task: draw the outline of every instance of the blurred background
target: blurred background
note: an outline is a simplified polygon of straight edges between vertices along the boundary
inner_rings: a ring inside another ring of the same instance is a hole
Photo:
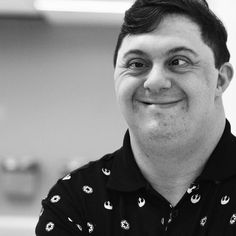
[[[91,160],[97,159],[107,153],[112,152],[121,146],[126,126],[116,104],[113,83],[113,74],[112,57],[124,10],[128,8],[132,1],[125,0],[121,1],[109,0],[105,1],[93,0],[0,0],[0,236],[33,236],[35,227],[41,207],[40,200],[46,196],[49,189],[57,180],[71,170]],[[236,39],[235,16],[236,2],[232,0],[212,0],[208,3],[224,22],[229,34],[228,45],[232,55],[231,63],[236,66]],[[231,86],[225,94],[224,99],[227,116],[231,122],[233,133],[236,133],[236,118],[235,99],[236,83],[233,79]]]

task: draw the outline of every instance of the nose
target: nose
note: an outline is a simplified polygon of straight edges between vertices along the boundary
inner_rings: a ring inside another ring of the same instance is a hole
[[[149,90],[153,92],[158,92],[162,90],[171,88],[171,79],[161,66],[153,66],[152,68],[146,76],[147,76],[143,86],[144,86],[144,88]]]

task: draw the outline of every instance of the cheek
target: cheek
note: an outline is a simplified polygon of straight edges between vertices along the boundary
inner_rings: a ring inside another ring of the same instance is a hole
[[[210,65],[206,65],[205,69],[204,67],[203,75],[204,81],[202,81],[203,85],[204,87],[205,85],[206,95],[207,93],[209,97],[215,96],[216,91],[217,89],[218,75],[218,71],[214,66]]]
[[[120,78],[120,77],[115,79],[115,86],[116,96],[118,100],[126,100],[130,101],[138,88],[140,86],[141,82],[136,78],[128,77],[124,77]]]

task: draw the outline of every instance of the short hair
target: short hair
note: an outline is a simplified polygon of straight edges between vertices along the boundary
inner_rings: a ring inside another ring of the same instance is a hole
[[[226,45],[227,41],[227,32],[223,24],[219,18],[210,10],[208,5],[205,0],[136,0],[134,4],[125,13],[124,21],[121,27],[116,46],[113,58],[113,64],[115,68],[116,64],[118,53],[124,38],[128,35],[136,35],[150,32],[157,28],[163,18],[168,15],[173,14],[178,14],[183,15],[189,18],[199,26],[201,31],[201,35],[203,42],[211,48],[213,52],[215,61],[215,67],[218,68],[224,63],[229,61],[230,57],[230,54]]]

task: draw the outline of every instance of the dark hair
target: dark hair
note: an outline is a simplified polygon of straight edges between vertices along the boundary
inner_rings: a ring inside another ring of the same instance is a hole
[[[153,31],[159,24],[164,17],[171,14],[179,14],[184,15],[188,17],[200,27],[202,38],[204,42],[211,48],[214,54],[216,68],[219,68],[224,62],[228,62],[230,58],[230,54],[226,45],[227,39],[227,32],[223,24],[219,18],[210,10],[208,5],[205,0],[136,0],[134,4],[126,11],[124,19],[117,42],[114,54],[113,61],[114,66],[116,66],[117,55],[123,40],[127,35],[132,35],[146,33]]]

